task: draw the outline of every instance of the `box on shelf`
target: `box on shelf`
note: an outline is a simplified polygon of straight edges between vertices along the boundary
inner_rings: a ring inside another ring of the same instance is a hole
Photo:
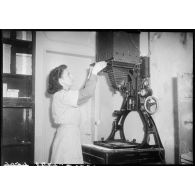
[[[16,39],[21,40],[32,41],[32,32],[30,31],[16,31]]]
[[[7,83],[3,83],[3,97],[7,97]]]
[[[26,54],[20,53],[16,53],[16,74],[32,75],[32,54]]]
[[[10,30],[3,30],[2,33],[3,38],[10,38],[10,34],[11,34]]]
[[[11,45],[7,44],[3,44],[3,73],[10,73],[11,58]]]
[[[7,97],[8,97],[18,98],[19,94],[18,96],[19,93],[19,90],[17,89],[8,89],[7,92]]]

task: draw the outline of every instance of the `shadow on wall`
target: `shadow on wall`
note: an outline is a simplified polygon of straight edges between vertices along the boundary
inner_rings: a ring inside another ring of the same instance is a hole
[[[181,42],[184,46],[187,45],[187,32],[181,32],[180,35],[180,44]],[[157,39],[160,39],[162,36],[163,32],[155,32],[152,37],[151,41],[153,41]],[[194,35],[190,34],[191,38],[192,38],[192,36]]]
[[[49,118],[52,129],[53,128],[57,129],[59,125],[54,122],[52,115],[52,103],[53,95],[48,93],[49,92],[45,91],[45,96],[46,98],[50,98],[49,109]],[[52,143],[49,149],[49,153],[48,162],[52,161],[51,160],[52,149],[53,143],[56,135],[56,131],[55,133],[52,141]],[[48,74],[46,81],[46,90],[48,87],[49,80],[49,76]]]

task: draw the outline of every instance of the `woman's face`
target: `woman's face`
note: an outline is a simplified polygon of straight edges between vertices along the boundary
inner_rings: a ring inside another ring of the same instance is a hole
[[[72,86],[73,82],[73,77],[68,69],[65,69],[62,74],[61,78],[59,78],[59,82],[63,87],[63,89],[68,89]]]

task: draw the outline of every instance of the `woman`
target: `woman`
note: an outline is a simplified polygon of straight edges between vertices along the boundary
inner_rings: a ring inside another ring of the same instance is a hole
[[[106,67],[106,62],[102,61],[95,64],[95,65],[91,71],[88,79],[85,85],[82,89],[78,90],[72,90],[70,89],[72,85],[73,79],[71,74],[68,69],[67,65],[61,65],[57,67],[50,72],[49,79],[48,93],[53,94],[52,105],[52,115],[55,123],[59,124],[55,138],[53,144],[52,149],[51,164],[83,164],[82,147],[81,149],[80,132],[79,128],[80,122],[80,113],[79,106],[93,96],[95,89],[97,79],[97,75],[100,71]]]

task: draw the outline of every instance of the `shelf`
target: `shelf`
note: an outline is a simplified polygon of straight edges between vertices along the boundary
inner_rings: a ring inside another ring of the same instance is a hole
[[[16,74],[8,73],[3,73],[3,77],[10,78],[19,78],[24,79],[22,78],[32,79],[32,75]]]
[[[25,40],[13,39],[8,38],[4,38],[3,37],[2,42],[6,44],[11,44],[15,46],[15,45],[20,46],[24,46],[27,47],[25,46],[30,47],[28,46],[32,47],[31,44],[32,46],[32,41]]]
[[[32,142],[28,141],[24,141],[20,140],[22,141],[15,139],[4,139],[2,145],[3,147],[18,146],[28,146],[32,144]]]
[[[3,38],[2,41],[5,44],[9,44],[13,46],[11,47],[15,49],[13,50],[17,53],[23,53],[32,54],[32,41],[19,40],[13,39]]]
[[[33,105],[32,99],[27,97],[12,98],[10,97],[3,97],[3,107],[22,107],[26,108],[34,106]]]

